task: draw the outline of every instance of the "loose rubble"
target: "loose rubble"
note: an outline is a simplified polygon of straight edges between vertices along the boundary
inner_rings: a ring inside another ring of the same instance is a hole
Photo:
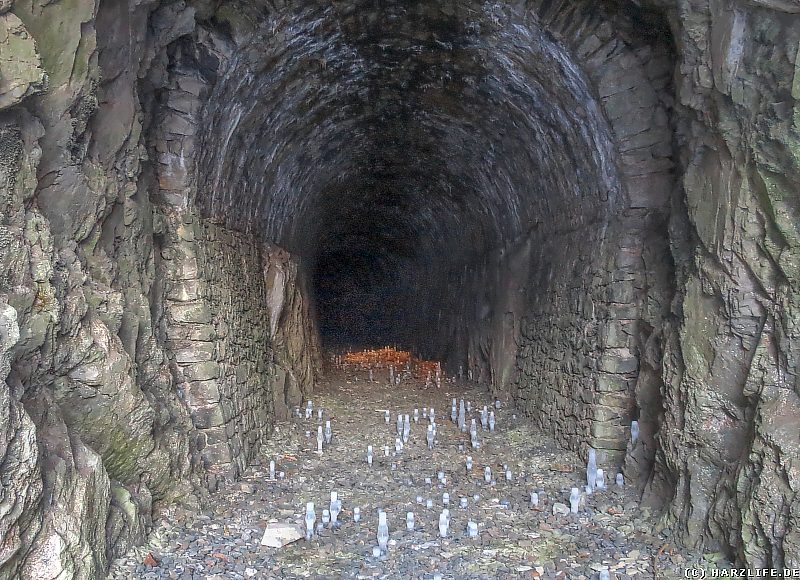
[[[276,425],[273,439],[262,449],[260,463],[251,467],[240,481],[223,486],[205,512],[195,516],[175,508],[158,523],[148,543],[114,562],[109,578],[206,578],[217,579],[335,577],[360,578],[552,578],[595,579],[605,572],[618,579],[683,577],[683,570],[699,559],[674,550],[665,536],[656,533],[656,521],[648,509],[640,507],[633,487],[615,485],[586,494],[586,469],[578,456],[562,450],[506,405],[494,406],[494,431],[483,427],[469,434],[461,429],[473,418],[485,426],[486,408],[495,405],[489,394],[475,386],[440,377],[438,389],[432,375],[401,363],[391,370],[344,363],[329,370],[327,378],[313,399],[313,413],[296,408],[291,420]],[[455,420],[432,409],[450,409],[453,398],[469,402],[470,413],[459,408]],[[319,442],[318,431],[330,420],[330,443]],[[430,450],[425,436],[430,433],[431,417],[435,417],[435,440]],[[397,435],[408,429],[406,442]],[[303,539],[308,525],[310,540]],[[469,445],[477,437],[480,446]],[[398,422],[385,419],[386,412]]]

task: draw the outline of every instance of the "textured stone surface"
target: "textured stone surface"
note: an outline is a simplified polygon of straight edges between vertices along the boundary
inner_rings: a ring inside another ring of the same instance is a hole
[[[208,474],[202,463],[195,409],[180,397],[182,379],[171,361],[182,361],[213,382],[193,391],[222,412],[218,444],[235,446],[238,469],[243,468],[271,421],[271,382],[275,372],[267,359],[251,362],[270,353],[269,321],[254,314],[246,321],[248,342],[229,338],[227,357],[205,348],[171,350],[169,336],[176,334],[164,309],[165,301],[198,299],[189,280],[203,278],[203,289],[215,288],[221,295],[203,295],[206,309],[184,309],[187,319],[200,318],[190,335],[207,344],[218,337],[218,328],[204,329],[201,321],[223,320],[254,296],[246,296],[235,261],[200,269],[188,259],[173,275],[185,279],[182,289],[169,289],[161,255],[170,233],[151,158],[162,134],[146,131],[155,110],[154,87],[165,81],[166,46],[194,29],[193,10],[169,9],[153,31],[146,26],[155,3],[21,2],[0,16],[0,300],[2,304],[2,381],[0,385],[0,474],[5,483],[0,500],[0,578],[101,578],[111,558],[144,540],[157,510],[177,500],[193,507],[203,495]],[[241,381],[259,388],[264,405],[220,407],[221,394],[236,394]],[[264,286],[260,245],[249,240],[251,279]],[[227,430],[226,424],[241,412],[246,419]],[[210,411],[200,420],[214,426],[216,416]],[[235,258],[239,249],[233,242],[225,246]],[[234,321],[234,337],[246,334]],[[202,367],[217,364],[218,373]]]
[[[0,577],[100,577],[110,558],[143,539],[158,508],[177,499],[192,504],[218,481],[239,474],[269,432],[273,412],[284,416],[312,390],[318,363],[313,311],[330,338],[399,341],[468,372],[533,416],[562,444],[582,453],[594,446],[638,481],[647,499],[661,506],[676,539],[694,549],[721,550],[744,565],[800,566],[798,323],[800,316],[798,197],[800,17],[795,2],[722,0],[615,2],[555,1],[390,3],[383,10],[361,0],[315,3],[0,0],[0,477],[13,483],[0,494]],[[629,443],[631,419],[640,420],[640,440]]]
[[[29,34],[21,20],[13,13],[0,14],[0,59],[0,110],[17,104],[29,95],[34,94],[43,87],[45,79],[33,37]]]
[[[674,489],[667,522],[676,522],[692,545],[699,546],[713,539],[753,566],[796,566],[800,560],[798,527],[800,475],[796,461],[800,450],[797,427],[800,414],[800,382],[798,378],[798,200],[797,65],[800,23],[795,16],[750,5],[715,1],[699,5],[688,13],[669,13],[677,28],[683,74],[676,81],[677,110],[682,121],[678,130],[687,216],[675,212],[672,228],[673,253],[679,261],[676,300],[672,309],[678,317],[665,342],[664,418],[659,433],[653,491]],[[771,8],[796,12],[796,5],[769,3]]]

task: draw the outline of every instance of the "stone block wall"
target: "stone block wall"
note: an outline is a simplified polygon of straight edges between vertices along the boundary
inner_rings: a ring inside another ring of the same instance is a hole
[[[467,300],[454,328],[445,328],[451,347],[451,373],[460,368],[529,415],[564,446],[584,454],[590,446],[598,450],[601,463],[622,467],[628,448],[631,421],[636,418],[642,424],[639,449],[644,466],[650,466],[655,449],[654,434],[662,413],[659,390],[661,383],[660,335],[671,304],[670,284],[673,272],[663,216],[650,221],[622,216],[600,229],[557,230],[541,227],[511,247],[484,258],[483,264],[450,274],[448,288],[458,288],[459,296],[478,297],[477,305]],[[592,248],[578,253],[575,248]],[[466,351],[466,360],[457,357]]]
[[[194,67],[183,65],[192,55],[177,56],[156,113],[161,121],[152,143],[157,158],[160,258],[158,265],[165,291],[164,314],[160,324],[170,352],[171,367],[181,398],[188,408],[196,434],[194,439],[209,489],[216,489],[221,480],[235,478],[244,470],[270,432],[277,411],[280,418],[286,418],[288,405],[299,405],[304,395],[312,392],[319,367],[318,340],[297,260],[285,251],[265,243],[252,234],[238,232],[203,217],[194,207],[198,122],[207,83]]]
[[[516,326],[514,333],[515,362],[506,382],[496,384],[498,391],[505,391],[546,430],[554,434],[563,446],[584,452],[589,446],[598,450],[600,461],[620,467],[623,461],[629,438],[629,426],[633,419],[641,420],[645,413],[636,401],[639,382],[647,379],[642,370],[648,331],[666,315],[669,305],[662,292],[668,287],[663,283],[670,270],[669,259],[665,263],[666,242],[661,237],[660,248],[652,248],[660,260],[647,266],[642,233],[635,230],[630,222],[619,221],[600,231],[582,231],[536,236],[528,242],[535,275],[525,289],[526,300],[520,309],[512,313]],[[574,247],[594,248],[594,252],[575,254]],[[646,301],[650,301],[655,313],[648,312]],[[651,406],[655,401],[648,399],[642,405]]]
[[[188,214],[176,224],[172,243],[162,250],[166,295],[164,329],[180,396],[190,411],[192,422],[197,431],[195,446],[202,459],[210,489],[215,489],[221,479],[232,479],[242,472],[257,451],[259,444],[270,434],[273,418],[272,384],[277,374],[270,335],[271,319],[267,301],[268,289],[263,271],[262,245],[249,237]],[[312,381],[304,385],[308,390],[313,385]]]
[[[193,441],[208,488],[216,490],[221,480],[238,477],[258,451],[259,443],[269,436],[277,409],[281,417],[286,417],[286,401],[274,401],[275,391],[290,390],[292,404],[299,405],[303,395],[312,392],[319,366],[315,325],[308,304],[307,291],[298,281],[298,261],[282,250],[268,245],[251,233],[238,232],[206,218],[195,207],[199,137],[203,103],[209,92],[209,80],[198,70],[196,49],[178,43],[168,67],[158,71],[159,97],[153,113],[157,121],[148,144],[155,160],[157,187],[152,196],[156,202],[159,252],[157,266],[164,293],[163,310],[160,327],[169,351],[171,369],[181,398],[189,410],[194,428]],[[193,25],[190,7],[164,6],[159,21],[172,22],[175,28],[161,31],[169,37],[183,33],[183,26]],[[209,51],[224,64],[230,48],[222,37],[208,36],[198,50]],[[277,254],[283,256],[285,277],[271,276]],[[300,305],[292,316],[285,315],[284,305]],[[276,308],[274,295],[285,297]]]
[[[199,263],[209,289],[208,302],[214,315],[215,333],[217,337],[216,356],[218,371],[217,381],[222,414],[212,422],[221,419],[225,438],[230,449],[230,462],[237,467],[233,475],[238,475],[249,463],[258,448],[259,443],[268,437],[274,420],[271,383],[274,379],[273,357],[269,329],[270,317],[267,308],[267,289],[262,268],[262,247],[251,238],[203,220],[198,243],[200,250]],[[212,447],[214,441],[206,439],[205,444]],[[213,375],[213,369],[208,369],[208,374]]]
[[[615,145],[612,163],[616,187],[604,193],[601,214],[583,213],[592,201],[577,197],[573,208],[580,216],[558,215],[532,223],[529,232],[506,247],[448,275],[443,290],[430,301],[448,301],[455,286],[463,300],[455,306],[458,313],[443,334],[443,342],[432,349],[451,361],[452,372],[461,365],[501,396],[511,398],[564,446],[585,454],[590,446],[600,451],[600,459],[620,468],[627,454],[631,420],[640,420],[642,434],[637,454],[642,473],[651,467],[656,448],[654,437],[661,418],[661,336],[671,308],[674,268],[667,227],[675,189],[675,160],[670,126],[672,51],[666,39],[645,39],[626,27],[625,20],[608,11],[601,19],[596,12],[565,2],[530,2],[531,18],[566,46],[593,88],[599,113]]]

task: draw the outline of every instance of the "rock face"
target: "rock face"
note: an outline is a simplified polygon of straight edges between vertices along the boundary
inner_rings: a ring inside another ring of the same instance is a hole
[[[453,0],[376,7],[362,0],[317,2],[0,1],[0,478],[11,483],[0,494],[0,577],[101,577],[110,558],[145,537],[157,508],[173,501],[198,502],[223,479],[237,476],[269,435],[273,418],[285,416],[311,392],[320,366],[316,325],[340,340],[376,339],[358,331],[367,328],[461,369],[514,401],[566,446],[581,452],[597,448],[602,462],[624,464],[627,480],[638,479],[646,497],[664,507],[664,523],[691,548],[720,549],[747,566],[800,567],[798,321],[800,317],[799,80],[800,15],[793,1],[608,2],[528,0],[511,4]],[[632,419],[642,426],[637,444],[629,442]],[[343,304],[356,312],[334,316]]]
[[[798,330],[799,199],[797,86],[800,31],[796,5],[761,3],[756,6],[711,2],[693,13],[670,15],[679,28],[683,75],[675,79],[681,123],[677,133],[681,156],[684,214],[675,211],[671,226],[673,253],[678,259],[677,296],[664,344],[664,416],[658,436],[653,488],[675,490],[667,515],[685,531],[687,540],[698,547],[711,537],[734,548],[738,557],[752,566],[796,566],[800,561],[800,532],[795,524],[800,510],[797,495],[800,474],[796,462],[800,448],[797,428],[800,405]]]
[[[190,115],[192,104],[157,99],[170,81],[168,47],[195,30],[194,10],[181,4],[157,10],[159,25],[150,31],[147,24],[158,3],[77,2],[15,4],[0,16],[0,356],[0,474],[5,484],[0,499],[0,578],[103,577],[110,559],[145,539],[156,509],[177,500],[193,506],[224,477],[234,477],[254,455],[273,424],[272,384],[292,372],[299,390],[311,392],[317,367],[311,340],[303,353],[295,352],[308,310],[299,309],[289,322],[275,322],[286,338],[277,357],[266,302],[268,248],[255,237],[228,230],[197,215],[190,200],[192,184],[180,182],[182,198],[170,197],[166,186],[177,179],[157,161],[189,137],[190,125],[157,123],[175,109]]]

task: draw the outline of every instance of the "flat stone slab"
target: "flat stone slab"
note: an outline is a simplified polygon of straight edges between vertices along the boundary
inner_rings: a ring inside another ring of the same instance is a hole
[[[304,533],[299,527],[292,524],[276,523],[269,523],[266,528],[263,536],[261,540],[261,545],[273,548],[281,548],[304,537]]]

